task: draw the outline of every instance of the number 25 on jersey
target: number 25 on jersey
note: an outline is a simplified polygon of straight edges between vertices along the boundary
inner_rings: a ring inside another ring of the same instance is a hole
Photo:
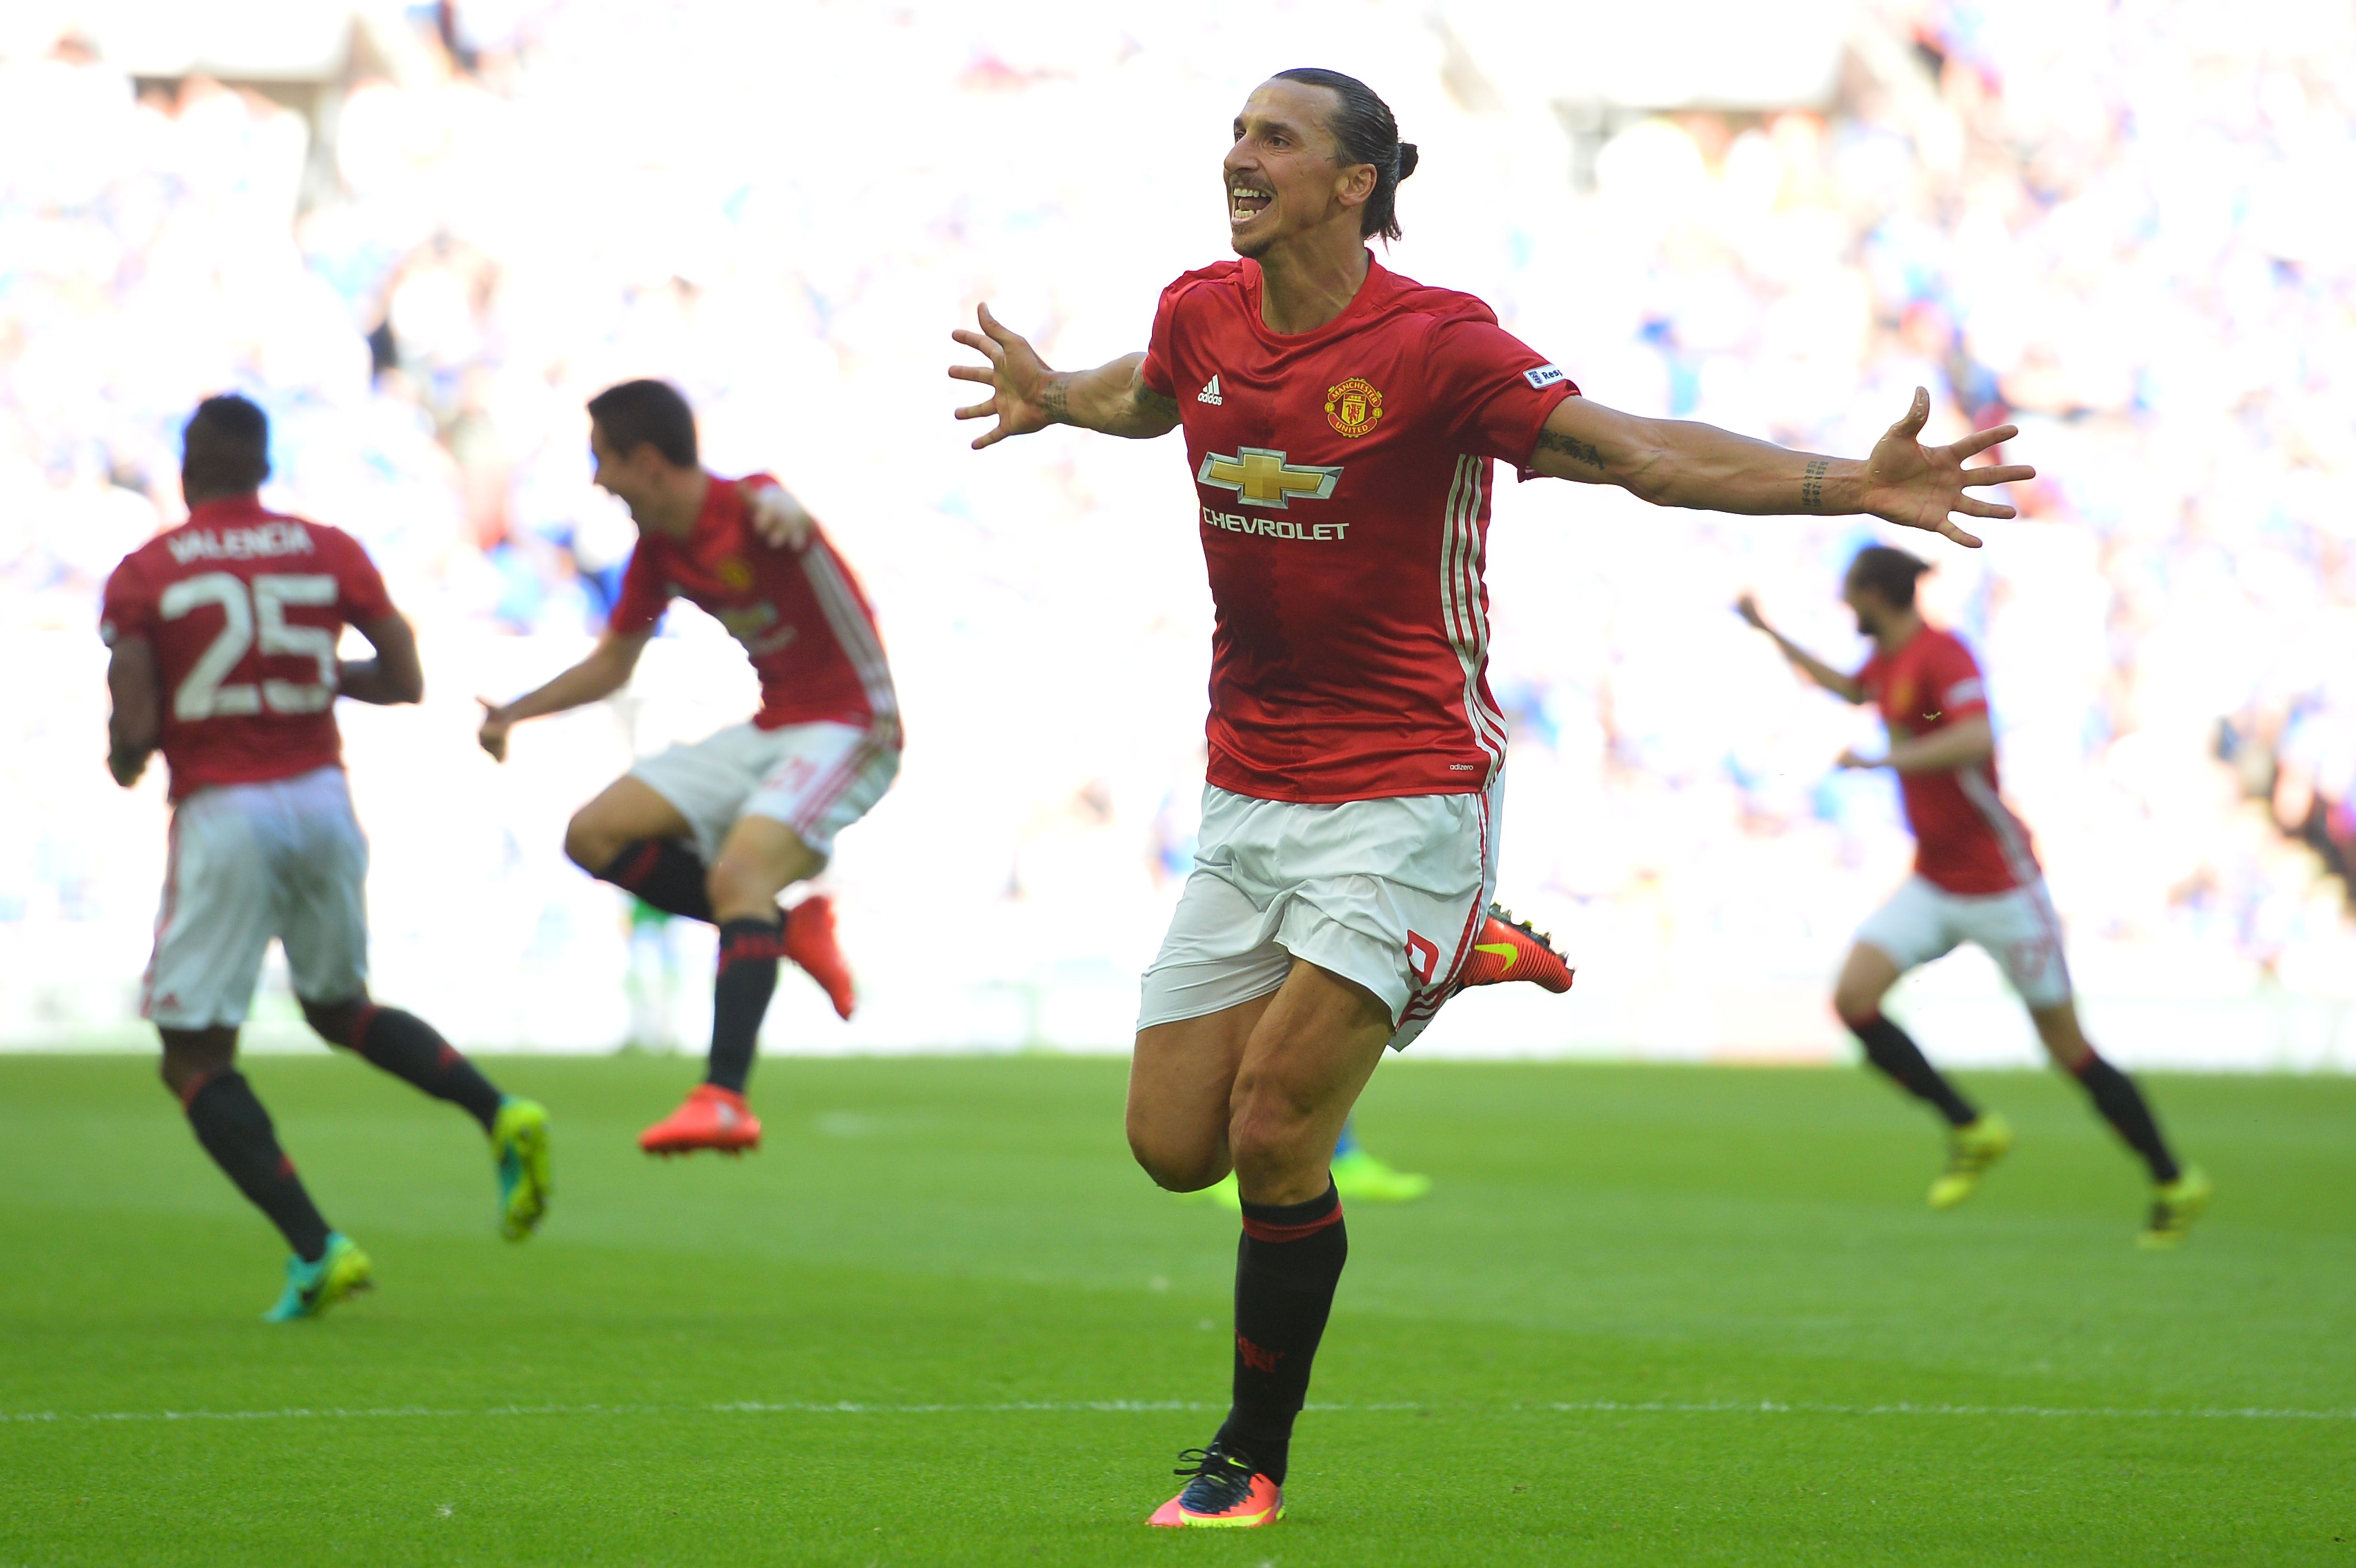
[[[172,582],[161,594],[156,610],[162,621],[177,620],[205,605],[218,605],[224,614],[224,626],[190,668],[173,697],[173,714],[183,722],[261,713],[302,714],[322,711],[331,706],[337,691],[337,645],[334,634],[324,627],[290,624],[285,618],[286,606],[334,606],[339,598],[336,578],[326,574],[259,574],[250,583],[229,572],[209,572]],[[228,679],[252,649],[263,654],[315,660],[319,677],[316,682],[273,678],[230,684]]]

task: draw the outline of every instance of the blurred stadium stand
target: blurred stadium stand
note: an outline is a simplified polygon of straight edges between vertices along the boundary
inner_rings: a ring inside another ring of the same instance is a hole
[[[809,496],[874,591],[911,717],[908,770],[830,873],[869,999],[851,1028],[790,986],[770,1020],[772,1049],[1119,1048],[1193,836],[1208,610],[1183,467],[1169,450],[1054,432],[977,457],[948,418],[948,329],[986,297],[1056,362],[1094,362],[1141,345],[1160,285],[1225,251],[1214,175],[1232,106],[1268,71],[1308,60],[1355,71],[1388,95],[1425,165],[1402,197],[1401,271],[1480,293],[1604,402],[1859,452],[1922,382],[1935,391],[1939,436],[2008,416],[2045,475],[1983,554],[1941,551],[1926,595],[1985,655],[2010,788],[2040,837],[2097,1035],[2141,1065],[2356,1067],[2356,952],[2344,880],[2356,827],[2356,25],[2347,5],[2282,0],[2255,30],[2225,4],[1556,5],[1407,5],[616,6],[522,0],[439,7],[33,3],[0,16],[0,655],[12,677],[0,736],[0,1046],[125,1043],[162,863],[160,780],[122,796],[104,779],[96,589],[120,554],[177,514],[176,425],[198,395],[240,387],[274,413],[277,502],[359,533],[422,628],[432,694],[423,710],[347,712],[357,793],[376,848],[377,984],[476,1045],[609,1049],[631,1028],[626,911],[560,859],[563,816],[636,752],[740,717],[752,686],[732,643],[683,610],[624,703],[532,727],[504,770],[473,750],[473,695],[509,695],[563,665],[597,626],[632,534],[587,479],[582,400],[621,376],[665,374],[696,399],[716,467],[773,467]],[[1493,539],[1498,693],[1515,720],[1504,893],[1564,937],[1583,970],[1572,999],[1484,996],[1450,1012],[1423,1051],[1829,1057],[1846,1050],[1821,997],[1854,928],[1907,866],[1889,782],[1827,769],[1871,724],[1803,689],[1724,607],[1748,587],[1804,641],[1856,652],[1833,589],[1864,527],[1655,513],[1619,497],[1537,485],[1501,496]],[[2029,1038],[1988,965],[1967,955],[1908,983],[1921,1034],[1955,1061],[2030,1061]],[[255,1036],[301,1036],[274,971]],[[700,1040],[701,985],[680,986],[672,1034]],[[709,933],[672,930],[673,965],[700,970]]]

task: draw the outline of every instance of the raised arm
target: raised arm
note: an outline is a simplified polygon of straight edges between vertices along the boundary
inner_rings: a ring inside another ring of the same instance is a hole
[[[606,633],[585,658],[538,688],[503,706],[478,697],[486,714],[478,733],[478,741],[496,761],[504,762],[509,729],[526,720],[566,710],[608,698],[627,684],[652,633],[652,628],[627,634]]]
[[[2014,507],[1965,494],[1967,489],[2029,480],[2037,471],[2027,465],[1965,467],[1965,461],[2019,433],[2012,425],[1986,429],[1950,445],[1926,448],[1916,441],[1931,410],[1928,392],[1918,387],[1910,409],[1862,461],[1793,451],[1700,423],[1647,419],[1622,413],[1576,396],[1557,406],[1541,432],[1531,466],[1543,475],[1581,482],[1616,485],[1655,505],[1754,515],[1872,515],[1899,525],[1935,532],[1960,545],[1976,549],[1982,541],[1953,522],[1951,513],[2003,519],[2016,516]]]
[[[136,783],[160,740],[160,700],[158,674],[152,645],[144,637],[125,636],[114,642],[107,675],[112,705],[109,721],[109,771],[117,783],[127,789]]]
[[[1136,352],[1088,371],[1057,372],[1047,368],[1026,340],[1000,323],[984,304],[977,311],[980,331],[955,330],[952,339],[986,357],[987,365],[953,365],[948,375],[991,388],[989,399],[955,411],[958,420],[995,418],[996,425],[970,443],[978,451],[1007,438],[1061,422],[1130,439],[1148,439],[1166,433],[1179,423],[1178,403],[1146,386],[1141,375],[1145,355]]]
[[[1786,638],[1765,622],[1752,595],[1745,593],[1737,601],[1736,611],[1750,625],[1768,635],[1794,667],[1817,685],[1853,704],[1863,702],[1866,696],[1862,683],[1854,676],[1839,670]]]
[[[381,706],[420,702],[423,692],[423,677],[413,630],[398,612],[356,625],[375,652],[375,657],[362,661],[342,661],[338,667],[338,696]]]

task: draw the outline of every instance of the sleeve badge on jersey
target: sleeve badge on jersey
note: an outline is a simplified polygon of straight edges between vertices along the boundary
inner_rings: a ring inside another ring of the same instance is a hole
[[[1333,430],[1346,437],[1355,438],[1362,436],[1373,429],[1383,414],[1383,395],[1363,378],[1352,377],[1329,389],[1324,409]]]
[[[1523,374],[1529,386],[1534,389],[1543,389],[1549,386],[1568,379],[1566,372],[1555,365],[1548,364],[1526,370]]]

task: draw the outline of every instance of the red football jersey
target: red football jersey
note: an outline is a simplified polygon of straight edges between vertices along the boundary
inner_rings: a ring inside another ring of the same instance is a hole
[[[1992,895],[2031,884],[2041,876],[2027,828],[2001,799],[1994,758],[1981,764],[1948,772],[1899,773],[1906,818],[1918,841],[1917,873],[1942,889],[1961,895]],[[1877,652],[1857,676],[1894,740],[1927,734],[1988,710],[1979,667],[1965,645],[1949,633],[1926,625],[1892,656]]]
[[[1162,293],[1142,374],[1145,384],[1179,402],[1216,614],[1210,689],[1208,782],[1241,795],[1301,803],[1480,791],[1495,776],[1507,732],[1484,678],[1489,638],[1483,566],[1494,459],[1526,465],[1546,417],[1577,389],[1559,369],[1500,328],[1488,306],[1464,293],[1422,286],[1371,260],[1362,289],[1338,318],[1310,333],[1279,336],[1263,323],[1258,263],[1229,260],[1183,276]]]
[[[346,624],[380,619],[394,609],[378,571],[359,542],[335,528],[269,512],[249,496],[198,506],[185,523],[155,538],[125,558],[106,582],[101,632],[110,647],[124,638],[145,638],[155,651],[160,684],[161,744],[175,801],[206,786],[282,779],[340,763],[340,737],[334,716],[339,635]]]
[[[800,552],[769,546],[755,531],[740,483],[776,483],[768,475],[757,475],[744,482],[713,477],[691,532],[683,540],[644,532],[632,555],[609,625],[614,632],[628,634],[654,628],[672,597],[685,598],[716,618],[744,646],[761,682],[763,703],[754,723],[764,730],[807,722],[833,721],[887,730],[896,745],[900,731],[895,693],[873,612],[851,572],[819,529]]]

